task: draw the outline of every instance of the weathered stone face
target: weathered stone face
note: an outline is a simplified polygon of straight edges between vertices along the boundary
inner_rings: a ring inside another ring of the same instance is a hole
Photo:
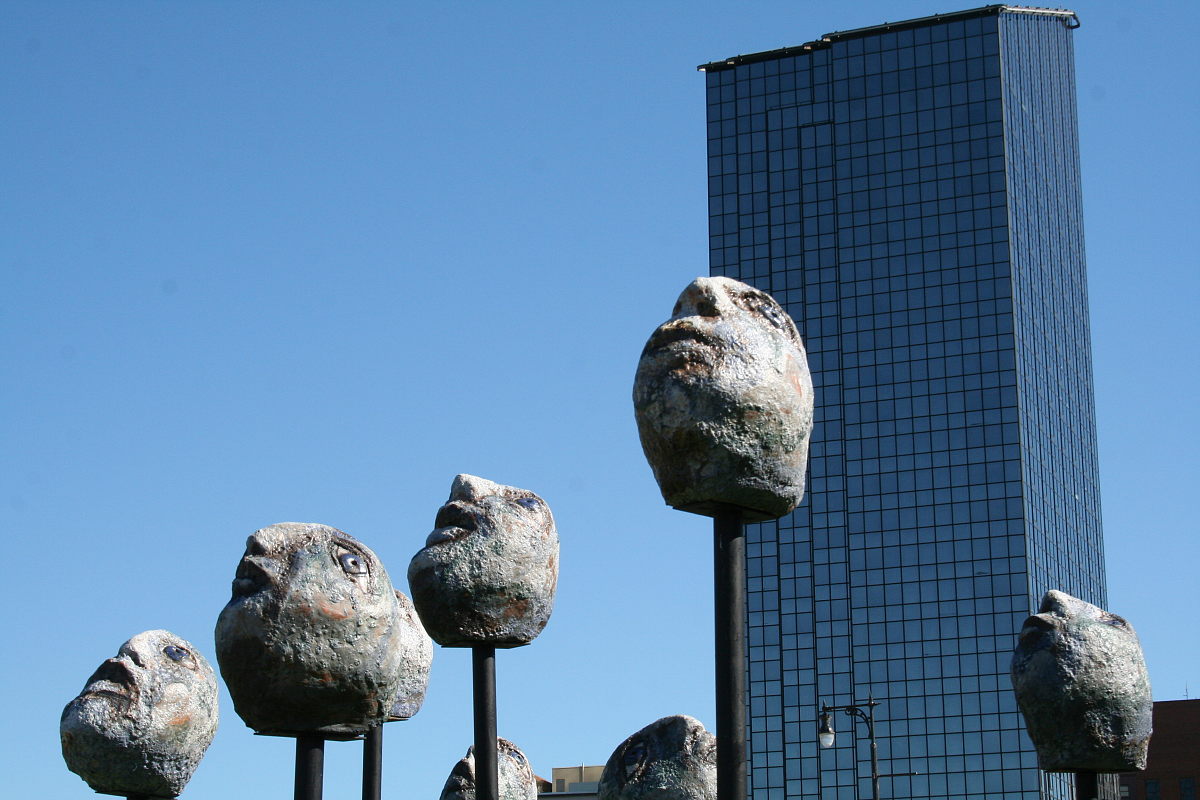
[[[653,332],[642,353],[635,379],[633,398],[641,442],[667,504],[679,509],[713,517],[722,507],[741,509],[743,521],[773,519],[792,511],[802,499],[810,433],[813,420],[813,387],[801,338],[788,314],[768,294],[730,278],[697,278],[682,293],[669,320]]]
[[[399,675],[397,696],[389,715],[390,720],[408,719],[419,711],[424,701],[433,657],[432,641],[426,632],[411,600],[400,591],[396,590],[399,624],[394,635],[399,638],[401,651],[405,654]]]
[[[455,477],[448,502],[437,512],[434,531],[427,538],[426,546],[413,557],[407,573],[415,606],[429,635],[440,645],[451,647],[486,645],[505,648],[528,644],[543,630],[552,612],[557,583],[559,542],[552,514],[544,501],[532,492],[466,475]]]
[[[598,788],[598,800],[717,800],[716,738],[697,720],[689,716],[677,715],[663,718],[647,726],[628,738],[615,750],[606,764]]]
[[[1046,593],[1038,613],[1025,621],[1011,665],[1013,686],[1030,736],[1038,752],[1040,769],[1053,772],[1124,772],[1144,769],[1151,732],[1152,696],[1144,658],[1135,632],[1125,619],[1057,590]]]
[[[497,738],[497,751],[498,794],[499,800],[537,800],[537,783],[532,768],[523,752],[511,742],[503,738]],[[438,800],[476,800],[476,781],[474,747],[472,746],[452,770]]]
[[[61,749],[69,769],[83,778],[91,788],[99,793],[174,798],[184,789],[215,735],[218,723],[217,685],[213,669],[190,643],[164,629],[140,633],[122,645],[116,657],[105,660],[87,682],[81,694],[65,707],[60,724]]]
[[[246,724],[261,734],[291,735],[315,731],[329,738],[351,738],[393,716],[402,683],[411,687],[428,679],[428,659],[418,645],[413,653],[414,637],[386,570],[371,550],[341,530],[318,524],[282,523],[255,532],[249,539],[233,583],[233,597],[219,616],[215,633],[218,663],[236,710]]]

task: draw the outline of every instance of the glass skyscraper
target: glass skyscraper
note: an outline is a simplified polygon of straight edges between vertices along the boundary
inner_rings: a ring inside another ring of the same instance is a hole
[[[822,751],[817,738],[819,707],[875,699],[880,774],[920,773],[880,779],[880,797],[1010,800],[1072,797],[1070,775],[1040,777],[1007,674],[1020,623],[1051,587],[1104,606],[1105,598],[1073,74],[1073,12],[999,5],[831,34],[807,44],[707,64],[711,270],[769,291],[792,313],[805,339],[816,386],[817,415],[805,505],[777,522],[747,525],[751,782],[754,800],[868,798],[871,786],[867,726],[837,713],[835,747]]]

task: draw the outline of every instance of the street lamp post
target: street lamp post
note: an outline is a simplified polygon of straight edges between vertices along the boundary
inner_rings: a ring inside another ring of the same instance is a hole
[[[843,711],[848,717],[860,719],[866,723],[870,742],[871,762],[871,777],[872,789],[871,800],[879,800],[879,778],[877,744],[874,728],[873,708],[881,703],[870,698],[862,705],[829,706],[822,702],[818,737],[821,748],[826,749],[833,747],[835,740],[835,734],[831,718],[831,712]]]

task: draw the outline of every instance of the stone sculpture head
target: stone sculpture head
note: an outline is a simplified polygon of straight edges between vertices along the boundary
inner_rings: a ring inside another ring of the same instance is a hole
[[[482,645],[507,648],[528,644],[545,628],[553,608],[557,582],[559,541],[549,506],[533,492],[500,484],[462,473],[454,479],[449,500],[437,513],[434,530],[409,565],[408,578],[415,605],[430,636],[441,645],[454,648]]]
[[[1050,591],[1044,596],[1038,614],[1029,617],[1022,628],[1011,666],[1014,690],[1030,736],[1038,752],[1040,769],[1052,772],[1125,772],[1145,769],[1151,729],[1152,700],[1149,679],[1140,645],[1133,628],[1121,617],[1059,591]]]
[[[189,642],[165,630],[153,630],[140,633],[122,645],[116,657],[105,660],[88,680],[81,693],[64,708],[59,728],[63,754],[69,770],[81,776],[95,792],[118,795],[141,795],[152,798],[173,798],[183,791],[212,740],[218,725],[217,685],[212,667]]]
[[[598,788],[598,800],[717,800],[716,738],[697,720],[689,716],[675,715],[657,720],[631,736],[616,748],[606,764]]]
[[[537,800],[537,782],[532,768],[523,752],[509,740],[497,737],[498,800]],[[476,800],[476,778],[474,749],[472,745],[464,758],[457,762],[445,784],[439,800]]]
[[[400,591],[396,590],[399,618],[399,624],[394,635],[398,638],[401,651],[405,654],[399,675],[397,695],[389,715],[389,720],[401,720],[410,718],[420,710],[424,700],[433,657],[433,644],[423,626],[411,600]]]
[[[284,735],[319,732],[329,738],[352,738],[394,716],[401,685],[425,684],[430,664],[418,645],[414,653],[412,628],[383,565],[370,549],[341,530],[318,524],[280,523],[251,534],[233,582],[233,596],[218,618],[215,634],[218,663],[239,717],[257,733]],[[410,704],[397,710],[415,713]]]
[[[813,387],[800,334],[786,312],[766,293],[730,278],[700,278],[693,281],[681,294],[670,319],[655,330],[642,352],[635,379],[633,398],[641,442],[667,504],[679,509],[713,517],[723,508],[739,508],[744,522],[777,518],[793,510],[802,500],[809,442],[813,421]]]

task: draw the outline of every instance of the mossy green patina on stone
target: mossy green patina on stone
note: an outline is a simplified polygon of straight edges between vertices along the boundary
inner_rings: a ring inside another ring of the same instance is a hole
[[[598,800],[717,800],[716,738],[697,720],[686,715],[674,715],[657,720],[631,736],[616,748],[606,764],[598,786]]]
[[[64,708],[60,724],[61,749],[68,768],[83,778],[97,793],[154,798],[174,798],[182,792],[214,737],[218,723],[217,681],[211,665],[189,642],[163,629],[140,633],[122,645],[116,657],[105,660],[89,679],[81,693]]]
[[[791,318],[770,295],[736,280],[719,278],[697,278],[682,292],[670,319],[653,332],[640,357],[632,395],[641,442],[665,501],[675,508],[711,517],[728,508],[739,509],[743,522],[778,518],[792,511],[803,497],[808,448],[813,421],[813,388],[802,340]]]
[[[1030,736],[1037,750],[1040,769],[1052,772],[1125,772],[1145,769],[1152,722],[1152,698],[1149,678],[1140,644],[1132,626],[1121,617],[1058,590],[1046,593],[1037,614],[1026,619],[1011,664],[1013,687]]]
[[[549,506],[533,492],[460,473],[453,482],[449,499],[439,510],[425,546],[413,557],[407,573],[413,600],[429,635],[440,645],[450,647],[492,646],[506,649],[531,643],[545,627],[553,610],[558,576],[559,539]]]
[[[218,663],[238,714],[255,732],[278,735],[320,733],[328,738],[352,738],[390,719],[413,715],[423,697],[433,650],[395,590],[386,571],[374,552],[350,535],[326,525],[283,522],[258,531],[249,538],[233,583],[233,596],[219,616],[215,632]]]

